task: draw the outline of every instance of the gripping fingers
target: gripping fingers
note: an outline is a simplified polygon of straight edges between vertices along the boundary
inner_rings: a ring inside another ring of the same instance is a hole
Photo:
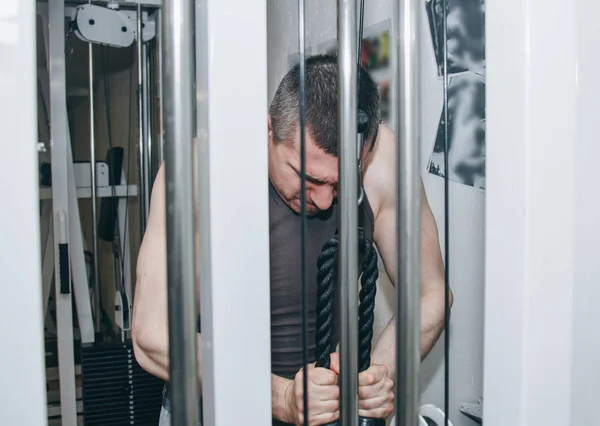
[[[332,400],[336,401],[339,400],[340,392],[339,387],[335,385],[323,386],[309,385],[309,398],[314,400],[327,401]]]
[[[339,400],[329,400],[323,401],[309,397],[309,407],[308,412],[310,425],[314,425],[325,424],[338,418],[339,416]],[[298,416],[301,424],[303,423],[304,415],[304,407],[302,397],[296,401]]]
[[[387,375],[387,369],[385,366],[377,365],[372,365],[369,369],[359,374],[359,386],[368,386],[373,385],[380,382],[384,380]]]
[[[340,414],[339,410],[334,412],[321,414],[317,416],[315,416],[314,421],[309,423],[312,426],[324,425],[332,422],[339,419],[340,415]]]
[[[333,385],[337,385],[338,380],[338,376],[332,371],[328,369],[324,368],[316,368],[308,371],[308,375],[309,381],[315,384],[320,386]]]
[[[372,385],[366,386],[359,386],[358,390],[359,400],[364,400],[373,398],[375,396],[382,395],[387,393],[391,393],[393,389],[393,380],[384,380],[379,382]]]
[[[392,393],[387,394],[369,399],[359,401],[359,416],[363,417],[380,418],[386,418],[393,412],[394,408],[394,398]]]

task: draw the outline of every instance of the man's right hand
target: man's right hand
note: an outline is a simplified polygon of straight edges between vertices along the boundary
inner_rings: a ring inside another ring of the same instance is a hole
[[[308,410],[308,425],[313,426],[326,424],[339,418],[339,394],[338,377],[336,373],[329,369],[316,367],[314,363],[307,366]],[[304,425],[304,417],[303,368],[296,375],[294,380],[289,384],[286,390],[286,403],[288,411],[293,423],[297,425]]]

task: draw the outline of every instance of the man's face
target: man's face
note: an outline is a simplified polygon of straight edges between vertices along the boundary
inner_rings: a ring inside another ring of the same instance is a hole
[[[338,158],[327,153],[316,145],[307,128],[306,135],[306,215],[313,215],[330,208],[337,196],[338,184]],[[274,143],[272,134],[271,125],[269,119],[269,177],[280,196],[289,207],[296,212],[300,213],[300,195],[301,183],[300,172],[301,168],[300,155],[300,132],[296,130],[294,140],[287,143]]]

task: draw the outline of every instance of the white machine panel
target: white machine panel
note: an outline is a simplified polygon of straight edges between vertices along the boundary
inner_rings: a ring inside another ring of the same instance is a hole
[[[91,187],[90,164],[89,162],[78,162],[73,164],[74,170],[74,175],[76,187],[79,188],[85,187],[87,188]],[[109,186],[109,169],[107,164],[103,162],[96,162],[96,183],[97,187],[104,187]]]

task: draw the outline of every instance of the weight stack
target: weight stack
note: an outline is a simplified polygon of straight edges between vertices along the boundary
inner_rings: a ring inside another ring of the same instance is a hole
[[[136,361],[131,341],[124,342],[105,342],[81,345],[81,361],[83,414],[85,426],[127,426],[131,425],[142,426],[157,426],[162,404],[162,393],[164,382],[143,370]]]

